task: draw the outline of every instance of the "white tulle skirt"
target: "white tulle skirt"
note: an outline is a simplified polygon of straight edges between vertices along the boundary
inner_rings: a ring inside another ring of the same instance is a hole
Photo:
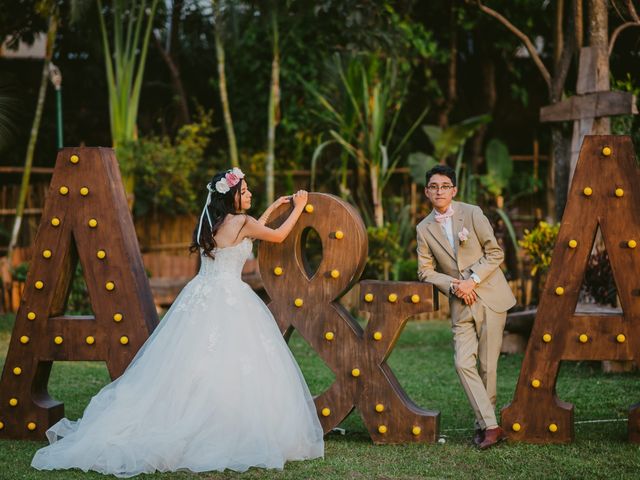
[[[248,285],[235,278],[210,280],[198,274],[183,290],[172,307],[122,376],[102,389],[91,401],[80,420],[74,422],[63,419],[46,432],[51,445],[37,451],[31,466],[43,470],[76,468],[127,477],[142,473],[185,470],[196,472],[230,469],[243,472],[251,466],[282,469],[286,461],[323,457],[323,434],[312,399],[303,377],[269,310]]]

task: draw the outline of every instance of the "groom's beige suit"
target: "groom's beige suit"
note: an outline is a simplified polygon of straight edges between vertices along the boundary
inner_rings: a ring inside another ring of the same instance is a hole
[[[503,261],[504,253],[496,241],[492,227],[480,208],[476,206],[454,201],[451,205],[454,213],[451,219],[453,241],[452,245],[442,224],[435,221],[435,209],[417,225],[418,276],[420,280],[434,284],[439,290],[449,297],[455,353],[455,365],[458,375],[475,414],[478,428],[485,429],[497,426],[495,414],[496,392],[496,373],[507,310],[515,304],[515,298],[499,266]],[[478,281],[475,290],[479,299],[470,306],[450,292],[453,279],[466,280],[473,275]],[[466,240],[461,240],[459,234],[464,228],[468,232]]]

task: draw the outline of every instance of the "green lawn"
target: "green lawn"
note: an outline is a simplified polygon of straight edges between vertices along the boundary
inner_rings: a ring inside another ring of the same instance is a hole
[[[408,324],[389,361],[404,388],[420,406],[441,411],[441,434],[446,440],[445,444],[394,446],[373,446],[357,413],[352,414],[343,424],[347,434],[331,434],[326,437],[326,459],[288,464],[283,471],[266,471],[253,469],[243,474],[215,473],[195,475],[184,473],[148,475],[138,478],[151,479],[180,479],[192,476],[207,479],[237,478],[316,479],[411,479],[434,478],[638,478],[640,474],[640,446],[626,443],[626,416],[629,405],[640,401],[640,374],[602,374],[597,362],[564,363],[557,388],[560,398],[575,403],[576,439],[574,444],[548,446],[517,444],[505,444],[485,452],[477,451],[469,442],[472,432],[472,413],[457,379],[452,362],[451,336],[447,322],[435,321]],[[65,403],[67,416],[76,419],[90,398],[108,379],[105,367],[100,362],[55,363],[50,382],[50,394]],[[33,453],[44,444],[22,441],[0,441],[0,479],[42,479],[105,478],[98,474],[85,474],[81,471],[39,472],[28,467]],[[290,343],[313,392],[318,394],[332,382],[332,375],[319,358],[300,337],[294,335]],[[509,401],[514,390],[522,356],[506,356],[500,360],[498,402],[501,406]],[[13,321],[11,316],[0,316],[0,368],[3,364]],[[582,423],[591,420],[615,420],[606,422]]]

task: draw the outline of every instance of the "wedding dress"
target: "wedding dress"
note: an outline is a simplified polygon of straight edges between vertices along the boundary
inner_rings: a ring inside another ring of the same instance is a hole
[[[312,398],[303,377],[268,308],[241,278],[241,270],[252,249],[251,239],[245,239],[236,245],[215,250],[215,259],[203,257],[199,273],[184,289],[121,377],[103,388],[91,401],[78,421],[61,420],[46,432],[51,445],[37,451],[31,465],[40,470],[76,468],[127,477],[149,472],[186,470],[196,472],[230,469],[243,472],[252,466],[281,469],[286,461],[322,457],[324,452],[323,433]]]

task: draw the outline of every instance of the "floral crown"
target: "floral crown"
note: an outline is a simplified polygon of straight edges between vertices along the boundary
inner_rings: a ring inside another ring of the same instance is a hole
[[[223,194],[227,193],[233,187],[239,183],[245,176],[245,175],[239,168],[235,167],[232,169],[228,170],[225,174],[220,180],[215,183],[215,189],[218,193]],[[208,190],[212,192],[211,183],[207,185]]]

